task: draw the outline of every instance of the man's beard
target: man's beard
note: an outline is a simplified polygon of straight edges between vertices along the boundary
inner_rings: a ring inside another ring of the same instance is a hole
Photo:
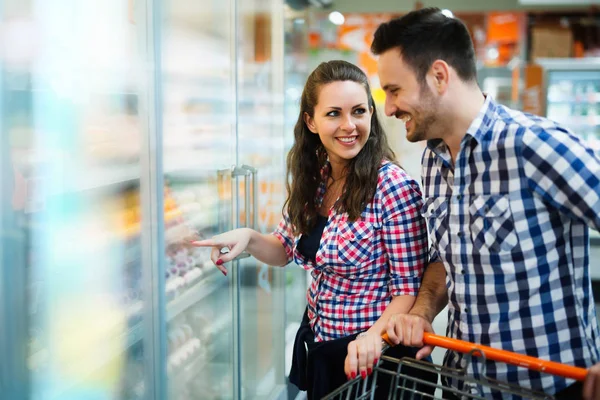
[[[418,121],[414,120],[413,132],[411,133],[407,132],[407,141],[414,143],[426,140],[428,132],[429,132],[436,121],[436,117],[431,114],[427,114],[423,119]]]
[[[438,105],[428,87],[423,85],[420,92],[422,101],[421,101],[417,111],[418,118],[413,115],[413,131],[411,135],[407,130],[407,140],[414,143],[421,141],[426,140],[427,136],[431,136],[431,131],[437,121],[437,117],[434,111]]]

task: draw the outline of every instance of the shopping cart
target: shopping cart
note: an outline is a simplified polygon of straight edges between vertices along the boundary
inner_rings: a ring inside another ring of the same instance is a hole
[[[554,399],[554,397],[546,394],[522,388],[513,384],[498,381],[487,377],[482,373],[482,378],[476,379],[465,374],[474,356],[483,359],[485,366],[485,360],[492,360],[581,381],[585,379],[587,373],[586,369],[548,361],[503,350],[496,349],[429,333],[424,333],[423,341],[425,345],[439,346],[454,351],[465,353],[463,364],[461,369],[450,368],[411,358],[398,359],[383,355],[374,369],[372,375],[363,380],[360,376],[348,382],[333,392],[323,398],[323,400],[337,400],[374,399],[379,377],[386,375],[390,377],[389,393],[386,399],[443,399],[448,395],[462,400],[473,399],[485,399],[480,388],[485,388],[505,394],[510,394],[527,399]],[[438,374],[440,378],[437,383],[425,381],[405,372],[405,367],[410,368],[414,371],[420,371]],[[444,387],[439,383],[443,377],[450,378],[459,383],[460,389]],[[383,334],[384,352],[389,347],[387,335]]]

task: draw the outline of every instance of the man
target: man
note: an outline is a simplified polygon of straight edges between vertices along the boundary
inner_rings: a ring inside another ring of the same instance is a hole
[[[409,314],[393,316],[387,332],[394,342],[410,346],[422,346],[423,331],[430,331],[433,318],[448,304],[447,336],[571,365],[588,368],[600,360],[600,338],[589,273],[589,227],[600,230],[600,160],[576,135],[550,120],[509,109],[483,94],[477,84],[475,55],[469,32],[460,21],[444,16],[439,9],[427,7],[381,25],[375,34],[372,50],[379,57],[379,78],[386,95],[386,114],[406,121],[407,139],[413,142],[427,140],[427,146],[422,159],[423,213],[427,219],[431,238],[430,262],[415,304]],[[582,385],[567,379],[494,362],[486,362],[486,376],[559,396],[581,397]],[[600,398],[599,367],[594,367],[586,380],[584,391],[586,398]],[[448,351],[443,362],[449,366],[460,366],[462,355]],[[483,361],[479,360],[469,367],[469,375],[480,377]],[[492,393],[483,388],[486,397],[512,398],[500,393]],[[433,349],[423,346],[417,357],[425,357]],[[461,384],[447,378],[445,385],[455,387]]]

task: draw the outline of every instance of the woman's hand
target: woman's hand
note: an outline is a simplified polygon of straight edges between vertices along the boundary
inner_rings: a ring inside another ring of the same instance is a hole
[[[369,375],[371,374],[381,355],[382,349],[382,337],[378,334],[367,331],[361,334],[353,341],[348,344],[348,351],[345,363],[345,372],[348,379],[354,379],[359,373],[364,380]]]
[[[244,251],[247,247],[253,234],[253,230],[246,228],[242,228],[230,231],[229,231],[206,240],[196,241],[191,242],[191,246],[202,247],[212,247],[211,254],[211,260],[226,277],[227,271],[223,264],[232,260]],[[220,253],[223,248],[229,249],[229,253]]]

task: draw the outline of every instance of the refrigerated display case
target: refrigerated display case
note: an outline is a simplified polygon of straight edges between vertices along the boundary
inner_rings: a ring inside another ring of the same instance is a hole
[[[78,2],[77,6],[13,0],[0,3],[0,27],[7,41],[0,65],[0,102],[2,197],[0,299],[0,335],[0,399],[278,399],[286,397],[284,365],[284,270],[265,267],[250,256],[228,264],[229,276],[224,278],[210,260],[210,250],[190,247],[189,239],[209,237],[233,228],[250,225],[266,233],[278,223],[283,202],[285,141],[283,135],[282,2],[276,0],[191,2],[186,0]]]
[[[543,67],[545,76],[545,92],[546,116],[564,125],[580,136],[596,151],[600,151],[600,58],[596,59],[539,59],[535,61]]]
[[[521,107],[518,100],[513,98],[514,84],[519,85],[517,92],[520,92],[522,88],[522,84],[520,80],[516,81],[513,77],[513,68],[510,66],[501,66],[497,67],[485,66],[479,66],[477,72],[477,77],[480,87],[484,93],[490,94],[497,103],[516,109],[520,109]]]
[[[566,59],[549,59],[537,58],[536,63],[543,67],[545,87],[543,97],[547,117],[563,125],[582,138],[593,149],[600,155],[600,58]],[[600,281],[600,265],[597,260],[600,260],[600,233],[594,230],[590,230],[590,270],[593,281]]]

